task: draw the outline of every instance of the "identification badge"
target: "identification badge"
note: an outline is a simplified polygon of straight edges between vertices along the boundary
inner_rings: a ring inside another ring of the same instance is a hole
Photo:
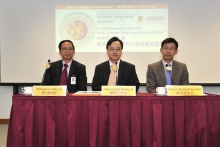
[[[76,84],[76,77],[71,77],[71,84]]]

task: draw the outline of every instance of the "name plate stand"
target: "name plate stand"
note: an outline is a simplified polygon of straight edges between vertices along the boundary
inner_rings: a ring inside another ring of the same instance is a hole
[[[167,90],[167,96],[200,96],[204,95],[203,92],[203,87],[201,86],[185,86],[181,85],[183,86],[168,85],[166,86]]]
[[[136,96],[136,87],[134,86],[102,86],[101,95],[104,96]]]
[[[33,91],[32,96],[66,96],[67,90],[67,86],[33,86]]]

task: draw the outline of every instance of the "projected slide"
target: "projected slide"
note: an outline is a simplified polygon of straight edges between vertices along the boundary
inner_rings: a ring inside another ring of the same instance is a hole
[[[107,42],[111,37],[116,36],[121,39],[124,43],[125,52],[158,52],[160,47],[161,42],[163,39],[168,37],[168,5],[90,5],[85,5],[81,6],[56,6],[56,47],[61,40],[68,39],[72,40],[78,52],[106,52],[105,48]]]

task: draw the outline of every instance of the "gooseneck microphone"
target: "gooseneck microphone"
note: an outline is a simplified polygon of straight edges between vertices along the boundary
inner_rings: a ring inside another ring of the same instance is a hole
[[[44,79],[46,75],[46,72],[48,68],[46,66],[46,68],[43,75],[41,85],[43,85]],[[48,58],[48,63],[46,64],[49,64],[51,60],[49,59]]]

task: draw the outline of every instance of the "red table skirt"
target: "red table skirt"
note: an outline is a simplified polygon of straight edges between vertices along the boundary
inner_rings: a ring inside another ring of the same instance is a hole
[[[135,97],[75,97],[71,96],[61,97],[37,97],[18,95],[13,95],[13,103],[11,111],[10,122],[8,132],[7,147],[220,147],[220,96],[183,97],[161,97],[151,96],[144,94],[139,94]]]

